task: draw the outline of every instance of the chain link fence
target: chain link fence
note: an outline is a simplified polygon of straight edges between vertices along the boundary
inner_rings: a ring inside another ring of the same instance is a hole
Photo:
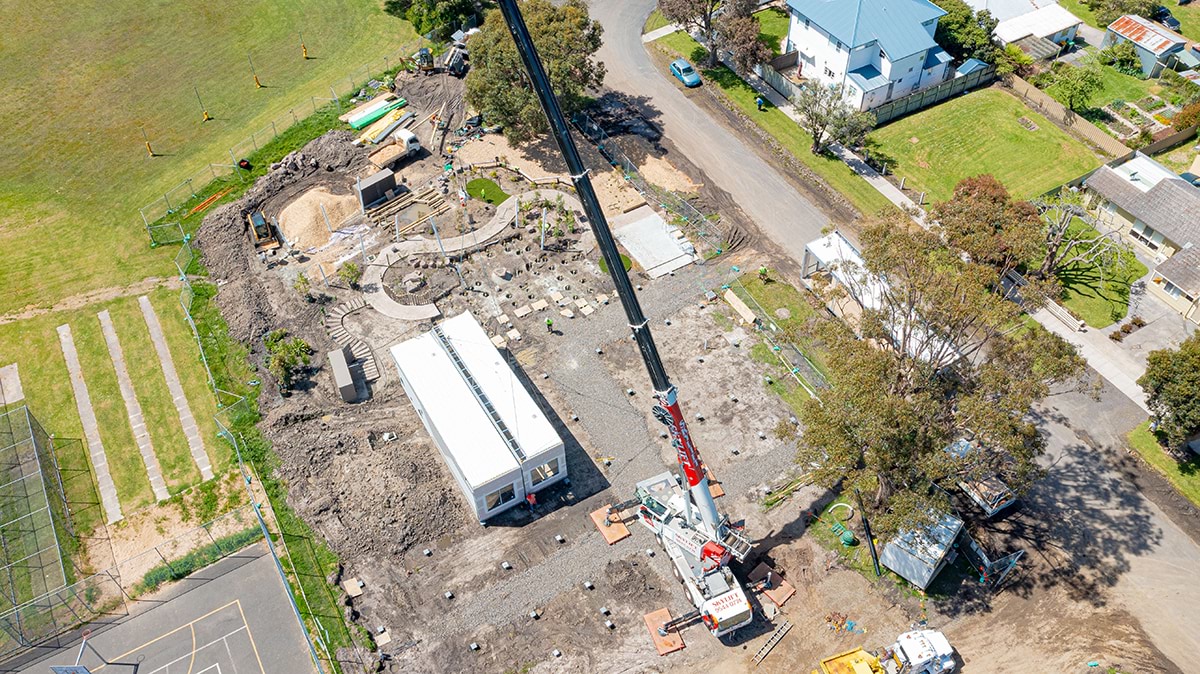
[[[767,342],[774,353],[788,370],[790,375],[814,398],[820,398],[819,390],[828,389],[829,385],[822,371],[806,354],[806,350],[812,350],[815,346],[811,344],[797,345],[778,325],[772,313],[760,304],[742,283],[740,278],[736,277],[727,285],[741,299],[742,299],[756,316],[758,332]]]
[[[627,182],[638,191],[647,202],[655,204],[673,216],[671,224],[683,230],[693,242],[704,261],[722,255],[729,247],[729,230],[717,214],[706,215],[693,206],[687,199],[672,191],[649,183],[639,172],[636,164],[624,153],[616,139],[609,135],[600,124],[584,112],[576,114],[572,121],[577,129],[590,141],[595,144],[600,153],[609,161],[610,165],[622,171]]]

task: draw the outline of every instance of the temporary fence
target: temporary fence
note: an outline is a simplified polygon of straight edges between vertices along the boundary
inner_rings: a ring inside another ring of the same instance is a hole
[[[155,199],[138,210],[153,245],[176,243],[182,240],[182,228],[171,226],[160,228],[164,219],[181,219],[187,215],[185,205],[195,202],[200,190],[214,181],[227,177],[240,183],[248,179],[248,174],[238,164],[290,128],[330,104],[340,107],[344,98],[369,88],[369,84],[374,81],[382,85],[384,78],[389,77],[405,66],[412,54],[422,46],[433,46],[427,40],[421,38],[403,44],[385,56],[352,69],[349,74],[331,82],[310,89],[296,96],[292,107],[245,138],[229,147],[223,155],[216,157]]]
[[[734,277],[727,285],[742,299],[756,316],[760,335],[766,340],[772,351],[792,376],[810,396],[820,399],[819,391],[830,387],[824,375],[804,351],[812,348],[811,344],[802,348],[788,340],[787,336],[779,327],[775,318],[753,296],[738,277]]]
[[[607,133],[602,126],[586,113],[580,112],[574,116],[573,123],[580,132],[595,145],[603,157],[614,167],[622,171],[627,182],[637,190],[647,202],[657,205],[674,216],[671,224],[680,227],[697,247],[703,260],[713,259],[727,251],[731,240],[729,228],[716,214],[705,215],[686,199],[673,191],[649,183],[639,172],[637,166],[622,150],[618,141]]]

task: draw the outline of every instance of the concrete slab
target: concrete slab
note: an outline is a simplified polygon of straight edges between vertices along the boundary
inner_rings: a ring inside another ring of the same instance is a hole
[[[362,586],[357,578],[348,578],[341,583],[344,590],[349,597],[354,598],[362,595],[363,591]]]
[[[574,313],[569,309],[563,308],[559,313],[566,318],[570,319],[574,319]]]
[[[108,524],[113,524],[121,520],[123,516],[99,431],[98,424],[86,385],[69,325],[65,324],[57,327],[61,347],[68,370],[78,411],[84,430],[85,440],[96,476],[98,488]]]
[[[585,316],[589,316],[594,313],[594,309],[590,306],[585,306],[580,308],[581,314]]]
[[[203,479],[208,480],[214,476],[209,457],[206,453],[199,429],[182,386],[157,315],[147,296],[141,296],[138,301],[150,334],[152,342],[159,359],[167,385],[177,411],[192,457],[200,471]]]
[[[514,309],[514,314],[516,318],[523,318],[533,312],[533,309],[528,305],[523,305]]]
[[[585,307],[589,306],[586,300],[582,298],[578,298],[574,300],[575,306],[581,309]]]
[[[596,300],[599,304],[603,305],[607,305],[609,302],[609,296],[606,294],[600,294],[596,296]]]
[[[18,366],[16,362],[0,368],[0,405],[11,405],[23,400],[24,396],[18,371]]]
[[[507,332],[505,336],[507,340],[512,341],[519,341],[521,338],[521,334],[517,329],[512,329]]]
[[[108,310],[104,310],[97,315],[108,350],[116,373],[120,391],[125,405],[132,432],[144,463],[151,486],[157,500],[162,501],[170,497],[162,474],[133,384],[128,372],[122,349]]]
[[[561,292],[554,291],[549,294],[550,301],[560,304],[564,301],[564,296]]]
[[[491,338],[491,342],[498,348],[504,348],[507,346],[507,342],[503,336],[497,335]]]
[[[624,247],[643,268],[650,278],[658,278],[693,262],[693,252],[685,249],[690,245],[673,238],[665,221],[649,206],[645,205],[612,219],[612,232]]]
[[[537,300],[530,305],[534,311],[542,311],[548,308],[549,306],[548,302],[544,300]]]

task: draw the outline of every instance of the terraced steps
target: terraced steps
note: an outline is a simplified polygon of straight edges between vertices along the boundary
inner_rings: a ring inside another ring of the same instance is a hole
[[[339,347],[349,349],[354,361],[360,363],[365,377],[367,381],[376,381],[380,376],[380,372],[374,355],[369,345],[349,332],[343,324],[343,320],[346,316],[367,306],[365,300],[360,297],[353,300],[337,305],[327,313],[323,321],[326,331]]]

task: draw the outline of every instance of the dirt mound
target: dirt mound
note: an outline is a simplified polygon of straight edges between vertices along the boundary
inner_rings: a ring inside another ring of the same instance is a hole
[[[331,226],[336,229],[345,219],[358,211],[356,197],[348,191],[338,194],[325,187],[316,187],[305,192],[298,198],[286,205],[279,214],[278,220],[282,235],[293,246],[300,249],[319,248],[329,242],[331,235],[325,219],[327,215]]]
[[[653,582],[649,571],[636,561],[627,559],[609,561],[605,567],[605,578],[611,587],[613,593],[622,598],[630,600],[646,597],[660,591]]]

